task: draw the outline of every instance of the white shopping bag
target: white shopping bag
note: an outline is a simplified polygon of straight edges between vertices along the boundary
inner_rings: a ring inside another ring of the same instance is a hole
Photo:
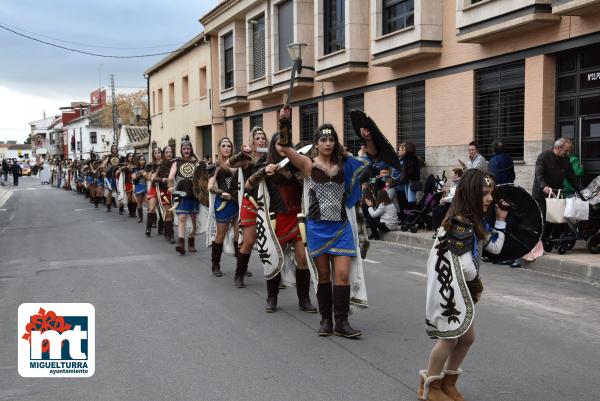
[[[566,204],[564,214],[564,216],[566,219],[578,221],[587,221],[589,218],[589,207],[588,203],[577,197],[576,197],[566,199]]]
[[[566,218],[565,220],[564,214],[566,206],[566,199],[560,199],[561,191],[560,189],[556,195],[552,190],[546,199],[546,221],[550,223],[555,223],[559,224],[566,223]]]

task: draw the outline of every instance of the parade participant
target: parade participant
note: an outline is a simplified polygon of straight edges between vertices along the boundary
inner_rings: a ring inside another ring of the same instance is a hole
[[[116,193],[117,188],[116,175],[119,169],[120,160],[118,154],[118,148],[116,144],[113,144],[110,150],[110,154],[105,156],[102,165],[102,173],[104,180],[104,194],[106,201],[107,212],[111,212],[112,204],[112,198]],[[118,208],[121,215],[122,213],[122,205]]]
[[[149,165],[150,173],[149,177],[150,185],[147,194],[148,206],[145,235],[149,237],[151,234],[152,225],[157,221],[157,207],[160,200],[160,187],[162,179],[158,176],[161,168],[163,151],[159,147],[152,149],[152,161]],[[165,179],[164,186],[166,192],[166,176]],[[168,169],[170,171],[170,164]]]
[[[298,224],[298,214],[301,210],[302,188],[302,175],[292,164],[288,163],[283,168],[279,168],[279,164],[285,157],[284,151],[278,143],[280,136],[277,132],[271,139],[267,156],[267,166],[254,174],[247,180],[247,187],[255,188],[264,177],[269,195],[269,202],[266,206],[268,213],[274,215],[275,227],[274,234],[283,250],[287,244],[293,245],[296,263],[295,276],[296,287],[300,310],[310,313],[316,313],[317,309],[312,304],[309,297],[310,277],[305,249]],[[267,277],[267,303],[264,311],[270,313],[275,312],[277,308],[277,300],[281,278],[281,271],[271,277]]]
[[[143,208],[144,200],[147,190],[147,177],[149,172],[146,166],[146,161],[143,155],[139,155],[137,158],[136,164],[132,171],[131,177],[133,181],[136,200],[138,222],[141,223],[143,222]]]
[[[173,211],[170,210],[172,206],[172,197],[168,190],[168,178],[172,167],[174,154],[173,149],[169,146],[163,147],[162,155],[162,159],[158,167],[157,175],[155,175],[154,182],[158,184],[157,194],[160,202],[158,206],[160,212],[160,217],[158,220],[158,235],[164,235],[166,240],[175,245],[175,242],[173,224],[174,216]],[[147,235],[149,235],[149,231],[147,231]]]
[[[494,180],[484,171],[473,168],[466,171],[461,177],[451,205],[430,253],[427,266],[426,331],[429,337],[438,339],[429,356],[428,369],[419,371],[420,381],[418,392],[418,400],[442,401],[465,400],[455,387],[458,377],[462,372],[461,365],[475,339],[475,332],[473,324],[475,309],[474,305],[480,300],[483,288],[479,273],[480,260],[483,249],[493,254],[500,254],[505,238],[503,230],[506,228],[507,204],[501,200],[494,207],[494,197],[495,185]],[[486,224],[486,215],[496,213],[495,229]]]
[[[242,190],[243,196],[240,209],[239,225],[242,229],[242,242],[239,250],[237,254],[237,261],[235,277],[235,287],[240,288],[245,288],[244,275],[252,276],[248,269],[248,265],[252,249],[256,241],[256,214],[257,212],[255,204],[256,194],[256,189],[250,190],[245,187],[246,180],[260,168],[263,167],[266,160],[266,155],[258,151],[265,148],[267,141],[266,135],[262,128],[258,127],[253,127],[250,133],[249,141],[250,145],[244,145],[241,152],[229,158],[227,165],[234,168],[236,167],[241,168],[242,178],[239,185],[245,185]],[[234,246],[238,247],[237,242]]]
[[[216,163],[217,165],[215,173],[208,181],[208,187],[214,199],[212,208],[216,225],[216,234],[214,240],[211,245],[211,250],[212,274],[218,277],[222,276],[220,265],[221,256],[223,252],[223,244],[228,230],[232,227],[234,231],[235,242],[236,244],[239,230],[238,223],[238,214],[239,210],[238,201],[238,169],[228,167],[227,162],[233,151],[233,144],[229,138],[225,137],[218,142],[219,158]],[[207,239],[211,235],[207,230]],[[208,218],[214,218],[210,214]]]
[[[85,170],[85,181],[87,185],[87,192],[89,199],[89,203],[95,203],[96,195],[96,188],[94,174],[94,165],[96,161],[96,155],[94,152],[90,152],[90,158],[86,161]]]
[[[128,210],[129,217],[134,218],[136,217],[136,208],[137,204],[136,199],[135,187],[132,176],[133,171],[136,167],[136,157],[134,153],[128,153],[126,156],[126,160],[125,165],[121,169],[121,174],[124,174],[125,178],[124,184]]]
[[[103,198],[104,188],[104,181],[102,177],[102,164],[101,160],[96,159],[96,160],[92,162],[92,167],[91,171],[94,181],[95,194],[94,201],[95,208],[98,208],[99,202],[105,198]]]
[[[176,159],[172,165],[169,175],[169,193],[176,191],[180,191],[186,194],[177,206],[175,213],[178,219],[178,237],[176,249],[181,255],[185,255],[185,236],[186,226],[188,215],[192,223],[192,230],[188,238],[188,252],[196,252],[195,244],[196,226],[196,217],[199,210],[199,203],[193,192],[193,185],[192,178],[198,161],[193,151],[192,145],[187,135],[182,138],[180,148],[181,158]]]
[[[315,133],[314,144],[317,150],[317,156],[313,159],[300,154],[290,147],[291,130],[290,111],[289,107],[283,107],[280,117],[280,138],[279,143],[292,164],[306,176],[304,186],[304,209],[306,213],[306,233],[308,252],[311,259],[311,273],[318,281],[317,298],[322,319],[318,334],[322,336],[337,335],[347,337],[356,337],[362,335],[360,331],[351,327],[348,320],[350,302],[358,306],[366,307],[366,293],[361,261],[358,256],[358,230],[354,208],[360,199],[361,191],[360,181],[367,168],[368,162],[345,153],[332,124],[322,124]],[[362,127],[359,132],[366,144],[368,153],[375,156],[378,152],[370,131]],[[332,320],[332,305],[335,318],[335,332]],[[333,274],[335,286],[330,282]]]

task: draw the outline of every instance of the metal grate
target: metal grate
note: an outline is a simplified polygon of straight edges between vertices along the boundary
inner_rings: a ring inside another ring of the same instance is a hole
[[[515,160],[523,160],[524,154],[524,100],[525,78],[525,62],[523,60],[501,65],[480,70],[476,72],[476,139],[480,147],[480,153],[488,159],[493,153],[492,147],[495,140],[502,140],[506,151]]]
[[[350,112],[355,109],[364,111],[364,94],[349,96],[343,99],[344,112],[344,138],[343,143],[353,155],[357,155],[360,148],[363,143],[361,139],[357,137],[352,126],[350,116]]]
[[[318,127],[318,103],[302,106],[300,108],[300,121],[301,125],[300,134],[300,145],[304,146],[308,144],[313,143],[314,135]]]
[[[236,151],[240,151],[243,144],[243,125],[242,118],[237,118],[233,120],[233,141],[234,147]]]
[[[255,127],[259,127],[263,128],[263,115],[261,114],[257,114],[255,115],[251,115],[250,118],[250,129],[254,128]]]
[[[252,38],[253,42],[253,78],[256,79],[261,77],[265,75],[265,19],[263,14],[253,20],[256,22],[253,25],[253,34]]]
[[[415,144],[417,156],[424,160],[425,154],[425,81],[410,84],[397,87],[397,133],[396,138],[397,146],[404,142],[410,141]]]

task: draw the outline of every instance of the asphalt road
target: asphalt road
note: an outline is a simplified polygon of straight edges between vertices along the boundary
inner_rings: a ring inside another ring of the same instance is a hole
[[[363,337],[357,340],[317,337],[319,315],[299,312],[294,289],[281,290],[278,313],[264,314],[266,287],[254,255],[247,289],[236,289],[233,285],[234,258],[223,256],[223,278],[213,278],[210,273],[210,252],[200,245],[198,254],[179,256],[161,237],[145,238],[143,225],[132,219],[91,207],[82,196],[40,185],[38,179],[26,177],[0,211],[0,400],[361,400],[414,400],[418,382],[417,371],[425,366],[433,341],[427,338],[424,328],[425,278],[425,256],[419,252],[381,242],[373,245],[365,265],[370,308],[352,315],[351,324],[363,330]],[[470,401],[571,401],[594,401],[600,399],[598,384],[600,368],[600,290],[592,284],[567,280],[520,269],[512,269],[484,264],[481,271],[486,289],[477,310],[476,325],[478,338],[463,367],[465,372],[458,385]],[[23,302],[91,302],[96,308],[96,369],[92,378],[20,378],[17,369],[17,308]]]

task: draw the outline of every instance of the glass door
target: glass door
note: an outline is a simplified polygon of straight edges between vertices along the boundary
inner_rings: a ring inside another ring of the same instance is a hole
[[[592,115],[586,115],[580,116],[579,120],[578,151],[582,165],[583,165],[586,175],[585,183],[589,182],[590,179],[600,174],[600,113]],[[600,107],[600,102],[598,106]]]

